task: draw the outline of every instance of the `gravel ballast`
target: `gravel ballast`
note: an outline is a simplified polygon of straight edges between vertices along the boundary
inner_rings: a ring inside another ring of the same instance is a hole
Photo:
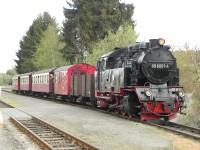
[[[22,110],[42,119],[71,134],[75,136],[100,149],[109,150],[117,150],[115,149],[124,150],[134,149],[143,150],[170,150],[183,149],[188,146],[192,149],[199,149],[200,145],[197,141],[194,141],[181,136],[175,135],[159,129],[138,123],[126,120],[119,118],[100,112],[69,105],[30,97],[22,96],[14,94],[4,92],[0,99]],[[181,141],[184,141],[184,147],[181,146]],[[6,108],[2,108],[6,112]],[[177,141],[179,143],[177,146]]]

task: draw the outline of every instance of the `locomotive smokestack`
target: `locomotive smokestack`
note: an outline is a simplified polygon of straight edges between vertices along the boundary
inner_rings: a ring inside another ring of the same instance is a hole
[[[149,42],[149,48],[152,48],[150,49],[154,48],[163,47],[164,43],[165,45],[165,40],[161,38],[159,39],[150,39]]]
[[[159,47],[159,43],[157,42],[160,40],[156,39],[150,39],[149,42],[149,48],[152,48]]]

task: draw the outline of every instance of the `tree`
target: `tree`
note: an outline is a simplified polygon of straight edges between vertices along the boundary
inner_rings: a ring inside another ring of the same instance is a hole
[[[195,68],[193,63],[191,63],[191,60],[190,55],[195,55],[195,52],[193,51],[186,51],[182,50],[178,50],[173,52],[177,60],[177,63],[179,70],[180,85],[183,86],[186,91],[186,92],[190,92],[191,93],[194,89],[194,84],[196,76],[194,72],[195,72]],[[189,77],[191,78],[188,78]]]
[[[86,60],[87,62],[87,63],[91,64],[96,65],[96,62],[102,55],[111,51],[113,51],[114,48],[119,47],[126,47],[135,43],[137,36],[131,25],[125,24],[121,26],[120,27],[116,33],[111,33],[113,32],[109,31],[107,36],[103,39],[98,41],[97,43],[93,45],[92,49],[93,53],[89,54]]]
[[[12,76],[16,75],[16,71],[15,68],[13,68],[6,71],[7,76],[8,75]]]
[[[49,68],[54,67],[60,66],[65,64],[65,62],[59,50],[63,48],[64,44],[63,42],[60,42],[60,39],[58,34],[58,30],[55,26],[49,25],[49,26],[45,32],[44,33],[42,38],[41,39],[40,44],[39,44],[35,54],[34,55],[34,65],[38,70],[45,69]]]
[[[196,88],[200,85],[200,52],[199,48],[195,47],[196,48],[190,48],[188,44],[185,44],[184,49],[185,50],[174,51],[175,56],[177,60],[178,67],[180,68],[180,81],[181,85],[186,86],[184,87],[187,92],[194,92],[195,90],[200,88]],[[189,77],[191,78],[188,78]]]
[[[16,71],[19,73],[24,73],[33,71],[36,69],[33,62],[33,56],[39,43],[44,31],[46,30],[49,24],[52,25],[56,26],[56,22],[54,18],[50,16],[48,12],[44,12],[43,14],[38,16],[33,22],[29,29],[23,37],[21,41],[20,42],[20,50],[16,53],[18,60],[15,60],[16,64]]]
[[[12,81],[12,78],[15,74],[16,76],[15,68],[7,70],[7,72],[5,73],[0,73],[0,85],[11,85]]]
[[[200,108],[199,110],[200,104],[200,100],[199,102],[200,96],[200,52],[199,48],[191,48],[186,44],[184,50],[174,51],[175,56],[177,60],[177,62],[180,72],[180,82],[181,86],[183,86],[186,93],[190,93],[188,94],[186,94],[186,103],[187,103],[189,107],[186,110],[187,115],[185,116],[180,116],[179,119],[180,122],[187,125],[192,126],[199,128],[200,126],[200,118],[198,114],[200,113]],[[192,96],[187,96],[190,95]]]
[[[64,40],[66,44],[65,48],[63,50],[63,54],[66,59],[67,60],[72,63],[76,60],[76,56],[82,55],[85,50],[91,52],[91,46],[100,39],[103,39],[108,33],[108,31],[112,32],[116,32],[120,26],[126,22],[130,24],[134,27],[133,22],[131,18],[133,14],[133,9],[134,9],[133,5],[118,2],[120,0],[92,0],[88,1],[84,0],[72,0],[71,4],[68,0],[67,2],[70,9],[64,8],[64,14],[66,18],[63,30]]]

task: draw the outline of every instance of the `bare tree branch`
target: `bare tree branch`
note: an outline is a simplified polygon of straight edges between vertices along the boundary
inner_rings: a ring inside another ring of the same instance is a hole
[[[195,87],[200,85],[200,49],[197,44],[194,48],[190,48],[189,44],[187,43],[185,43],[184,47],[186,51],[190,57],[191,61],[191,64],[194,65],[194,69],[195,77],[196,77],[194,82],[193,80],[193,83]]]

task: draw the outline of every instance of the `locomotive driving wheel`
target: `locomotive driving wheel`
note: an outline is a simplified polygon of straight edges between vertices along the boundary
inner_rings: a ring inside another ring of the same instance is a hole
[[[124,115],[128,115],[128,117],[132,116],[134,117],[138,117],[140,112],[140,103],[138,101],[137,97],[135,93],[128,93],[123,97],[122,101],[123,105],[124,110],[123,108],[123,113]]]

